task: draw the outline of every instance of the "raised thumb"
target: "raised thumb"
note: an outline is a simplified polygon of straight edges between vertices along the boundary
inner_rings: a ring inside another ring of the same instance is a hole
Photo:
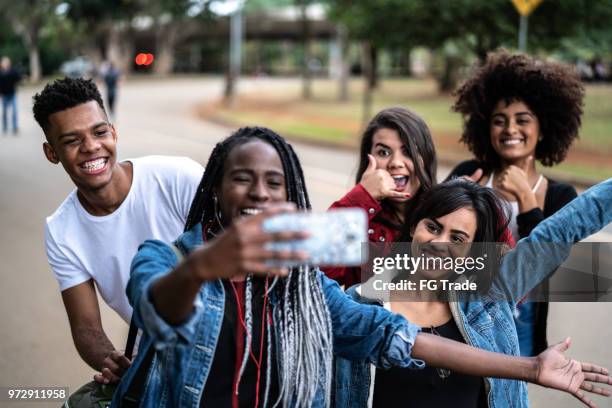
[[[468,177],[472,180],[472,181],[477,182],[482,178],[483,174],[483,170],[480,168],[478,168],[473,174]]]
[[[368,155],[368,165],[364,172],[364,173],[368,173],[373,171],[376,170],[377,166],[376,161],[373,155],[369,154]]]
[[[571,342],[571,340],[568,336],[566,339],[558,343],[553,346],[554,348],[561,352],[565,352],[570,346]]]

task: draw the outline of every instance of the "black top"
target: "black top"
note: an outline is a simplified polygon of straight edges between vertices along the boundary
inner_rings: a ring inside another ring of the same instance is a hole
[[[4,71],[0,69],[0,95],[13,95],[16,91],[16,87],[21,78],[20,74],[17,70],[13,69],[9,69],[8,71]]]
[[[518,228],[519,235],[521,238],[529,235],[534,228],[543,220],[552,215],[572,200],[577,197],[577,193],[573,186],[550,179],[548,179],[548,187],[545,196],[543,210],[537,207],[524,213],[518,214],[516,219]],[[547,348],[546,328],[546,324],[548,308],[548,303],[544,302],[537,302],[535,314],[534,353],[537,354]],[[479,168],[483,169],[484,174],[490,174],[491,168],[476,160],[469,160],[461,163],[453,169],[447,179],[473,174]],[[548,286],[548,280],[546,280],[533,291],[546,291]]]
[[[405,407],[421,407],[425,408],[440,407],[466,408],[487,407],[486,396],[483,378],[461,374],[451,371],[428,366],[423,369],[414,369],[394,367],[388,370],[377,369],[374,384],[373,406],[382,408]],[[452,319],[448,322],[435,328],[435,332],[441,336],[449,339],[465,343],[463,338],[454,320]],[[431,333],[431,328],[423,328],[423,332]]]
[[[245,332],[244,327],[238,317],[238,311],[236,297],[231,283],[224,280],[225,300],[225,311],[212,365],[206,382],[200,403],[200,407],[233,407],[233,388],[241,366],[245,339]],[[267,362],[267,334],[264,326],[262,343],[262,318],[265,288],[265,280],[261,278],[253,278],[253,287],[252,306],[253,316],[251,352],[259,362],[260,354],[260,345],[264,345],[261,351],[261,363],[258,407],[263,407],[266,384]],[[252,357],[250,357],[240,381],[238,400],[238,408],[251,408],[255,406],[257,376],[258,370]],[[274,343],[272,338],[272,361],[271,384],[267,405],[271,406],[278,399],[278,379],[275,361]],[[241,314],[244,317],[244,282],[234,282],[239,298]]]
[[[520,238],[522,238],[529,235],[532,230],[544,219],[552,215],[568,203],[577,197],[577,193],[573,186],[547,178],[548,180],[548,186],[545,197],[543,210],[537,207],[529,211],[517,215],[517,224]],[[473,174],[479,168],[483,169],[484,174],[490,174],[490,168],[475,160],[469,160],[461,163],[453,169],[446,180],[456,177]]]

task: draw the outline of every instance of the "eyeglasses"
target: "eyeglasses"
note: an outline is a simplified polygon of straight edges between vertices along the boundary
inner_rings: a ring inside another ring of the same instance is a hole
[[[451,374],[451,370],[450,369],[440,368],[436,368],[437,373],[440,378],[444,379],[448,378]],[[440,334],[435,328],[434,326],[430,326],[431,333],[439,337],[444,337],[440,335]]]

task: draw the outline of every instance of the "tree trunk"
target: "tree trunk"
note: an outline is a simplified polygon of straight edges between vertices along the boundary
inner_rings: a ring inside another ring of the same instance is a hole
[[[106,60],[113,62],[114,64],[122,73],[127,74],[131,72],[132,66],[132,57],[134,49],[133,37],[130,29],[125,27],[123,24],[111,23],[108,31],[105,56]]]
[[[36,82],[40,80],[42,75],[42,71],[40,61],[39,50],[37,46],[30,46],[29,49],[30,76],[31,82]]]
[[[363,69],[364,81],[363,104],[363,113],[362,122],[364,126],[370,121],[372,114],[373,94],[376,84],[376,76],[375,69],[377,54],[375,47],[368,43],[364,43],[362,48],[363,52]]]
[[[179,27],[179,23],[175,21],[171,21],[159,29],[156,36],[156,51],[155,60],[153,64],[153,72],[157,75],[168,75],[172,73],[175,59],[174,51],[178,36]]]
[[[348,87],[349,83],[349,71],[348,50],[349,46],[348,41],[346,30],[343,26],[338,29],[338,39],[340,51],[339,72],[339,88],[338,101],[345,102],[349,100],[349,91]]]
[[[39,28],[37,22],[32,22],[30,26],[26,28],[24,34],[24,38],[28,52],[29,56],[30,74],[30,82],[36,82],[40,80],[42,76],[42,73],[38,43]]]
[[[310,67],[311,57],[311,25],[307,13],[308,0],[300,0],[301,21],[302,27],[303,60],[302,67],[302,76],[303,80],[302,85],[302,99],[308,100],[312,98],[312,73]]]
[[[225,73],[224,101],[226,105],[231,107],[234,103],[235,91],[235,82],[236,78],[235,78],[229,63]]]
[[[444,65],[443,70],[439,78],[438,83],[439,91],[442,93],[446,93],[450,92],[454,90],[459,80],[459,69],[461,66],[461,59],[455,56],[444,55],[443,57]]]
[[[230,107],[234,105],[236,93],[237,81],[240,76],[242,68],[242,50],[243,28],[244,25],[243,20],[242,11],[239,7],[230,17],[230,46],[228,52],[226,76],[224,95],[224,103]]]
[[[378,72],[378,50],[376,46],[370,45],[369,49],[370,55],[370,68],[368,76],[369,83],[371,88],[373,89],[377,88],[379,83]]]

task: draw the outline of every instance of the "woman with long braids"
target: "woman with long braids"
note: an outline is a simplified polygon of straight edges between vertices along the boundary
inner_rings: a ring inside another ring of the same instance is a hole
[[[593,187],[534,229],[529,236],[518,242],[516,248],[502,256],[502,248],[489,245],[506,225],[497,215],[502,211],[502,204],[492,190],[464,180],[458,179],[440,184],[425,192],[414,209],[407,217],[404,230],[411,257],[447,258],[476,257],[471,249],[487,258],[484,273],[468,276],[468,280],[478,281],[480,296],[470,298],[453,297],[449,292],[434,289],[379,291],[370,283],[350,287],[347,294],[360,303],[373,304],[399,314],[422,327],[424,331],[487,350],[519,356],[519,344],[513,320],[513,306],[526,293],[559,266],[569,254],[572,244],[600,230],[612,221],[612,179]],[[405,406],[400,394],[409,396],[411,408],[449,406],[465,408],[500,407],[528,407],[527,388],[524,382],[481,376],[466,375],[432,366],[419,371],[396,367],[389,370],[374,369],[367,363],[337,358],[336,405],[340,407],[363,407],[368,406],[389,408]],[[439,281],[465,278],[463,270],[444,270],[422,266],[411,273],[409,280],[417,283],[422,279]],[[401,274],[389,279],[396,282],[408,277]],[[565,340],[536,357],[541,358],[550,349],[569,343]],[[479,247],[475,242],[486,243]]]
[[[539,60],[523,54],[511,54],[503,50],[489,55],[485,63],[476,68],[464,84],[455,92],[456,100],[453,109],[463,116],[464,128],[461,140],[474,155],[475,159],[461,163],[452,171],[449,177],[471,175],[482,185],[496,189],[508,202],[511,208],[510,229],[516,241],[528,235],[534,227],[576,197],[577,193],[573,186],[545,177],[536,166],[536,160],[544,166],[552,166],[563,161],[572,143],[578,136],[581,123],[584,89],[577,74],[570,67],[560,63]],[[548,302],[524,302],[517,305],[515,322],[519,336],[521,354],[527,356],[535,355],[547,347],[546,326]],[[546,281],[537,290],[546,290]]]
[[[426,363],[476,375],[488,375],[528,380],[584,397],[580,388],[589,387],[590,381],[609,382],[603,368],[567,360],[562,348],[553,348],[537,359],[518,358],[484,351],[428,334],[419,333],[419,328],[402,317],[377,306],[362,305],[351,300],[334,281],[328,279],[317,269],[304,266],[287,269],[271,266],[270,261],[308,259],[305,253],[271,250],[266,246],[269,242],[303,239],[305,234],[293,232],[265,233],[261,223],[270,216],[289,209],[280,206],[289,202],[299,209],[308,210],[310,205],[300,164],[291,147],[278,135],[266,128],[243,128],[216,146],[208,163],[190,212],[185,231],[172,246],[159,241],[145,241],[134,259],[127,294],[134,308],[134,319],[143,332],[139,353],[114,396],[113,406],[172,407],[230,406],[235,407],[322,407],[330,405],[332,377],[332,353],[354,361],[368,362],[382,368],[394,366],[420,368]]]

